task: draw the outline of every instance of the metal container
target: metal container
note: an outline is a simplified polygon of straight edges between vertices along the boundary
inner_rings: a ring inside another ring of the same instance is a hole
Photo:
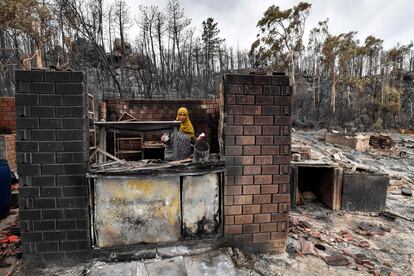
[[[193,162],[209,161],[209,145],[208,143],[203,141],[199,141],[194,145]]]
[[[9,212],[10,208],[11,198],[11,173],[7,160],[0,160],[0,218],[3,218],[7,216]]]

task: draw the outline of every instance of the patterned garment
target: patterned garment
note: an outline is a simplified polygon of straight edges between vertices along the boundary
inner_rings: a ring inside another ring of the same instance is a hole
[[[182,160],[187,158],[191,156],[191,140],[189,136],[179,131],[177,133],[177,159],[175,160]],[[173,140],[174,134],[170,132],[169,138],[170,138],[168,142],[166,144],[164,160],[171,161],[173,160]]]

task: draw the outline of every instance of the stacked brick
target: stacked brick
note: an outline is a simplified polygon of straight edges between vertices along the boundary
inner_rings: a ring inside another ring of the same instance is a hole
[[[288,226],[290,166],[291,124],[291,90],[288,77],[283,75],[268,76],[264,75],[239,75],[227,74],[224,79],[225,118],[224,137],[226,165],[226,178],[224,190],[224,213],[225,221],[224,234],[237,245],[242,245],[257,251],[272,251],[281,252],[285,250]]]
[[[52,72],[40,70],[25,71],[20,70],[15,72],[16,90],[17,139],[16,145],[17,155],[17,169],[20,181],[20,221],[23,255],[26,260],[40,262],[79,257],[88,253],[90,246],[89,219],[86,180],[85,176],[88,158],[88,140],[87,97],[84,89],[82,72]]]
[[[15,101],[13,97],[0,97],[0,129],[5,128],[10,129],[12,134],[16,132],[16,114]]]
[[[8,160],[7,161],[9,166],[12,171],[16,171],[16,150],[15,146],[16,142],[16,135],[14,134],[10,134],[8,135],[0,135],[0,159]]]

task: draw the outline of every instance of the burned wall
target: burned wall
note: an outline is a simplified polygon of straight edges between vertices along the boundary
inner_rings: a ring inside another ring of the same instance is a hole
[[[218,152],[217,136],[217,132],[219,116],[219,100],[214,99],[200,100],[162,100],[140,99],[131,99],[127,100],[117,99],[106,99],[107,117],[106,117],[108,121],[117,121],[123,113],[127,112],[133,116],[138,120],[146,121],[175,120],[178,108],[185,107],[189,110],[189,116],[197,135],[203,132],[207,135],[207,142],[210,144],[211,152]],[[149,136],[147,135],[146,139],[153,140],[159,140],[160,135]],[[124,145],[128,149],[132,149],[137,148],[137,145]]]
[[[237,245],[241,245],[259,251],[284,251],[287,237],[289,201],[291,126],[291,106],[292,100],[288,77],[283,75],[239,75],[227,74],[224,78],[224,90],[225,112],[224,125],[224,144],[226,163],[226,178],[224,190],[224,209],[225,221],[224,232],[227,237]]]
[[[88,150],[87,101],[82,72],[54,72],[41,70],[15,71],[16,91],[17,139],[16,143],[17,159],[17,168],[20,184],[20,222],[23,256],[26,260],[34,262],[57,261],[61,259],[81,257],[89,252],[90,247],[89,220],[86,180],[85,176],[89,155]]]

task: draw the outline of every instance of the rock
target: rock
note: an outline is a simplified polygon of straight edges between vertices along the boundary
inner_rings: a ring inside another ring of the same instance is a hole
[[[345,257],[341,255],[332,255],[334,256],[329,256],[325,258],[325,262],[329,265],[334,266],[346,266],[350,264],[350,261]]]
[[[299,162],[301,159],[301,155],[297,153],[293,153],[295,154],[292,154],[292,161]]]
[[[401,191],[401,194],[405,196],[412,196],[412,192],[411,189],[407,188],[403,188]]]
[[[315,248],[314,244],[310,241],[304,240],[306,239],[302,239],[300,240],[301,246],[301,250],[303,255],[310,255],[319,256],[319,254],[317,250]]]
[[[306,191],[302,193],[302,197],[307,200],[315,200],[317,198],[315,194],[313,192],[309,191]]]

